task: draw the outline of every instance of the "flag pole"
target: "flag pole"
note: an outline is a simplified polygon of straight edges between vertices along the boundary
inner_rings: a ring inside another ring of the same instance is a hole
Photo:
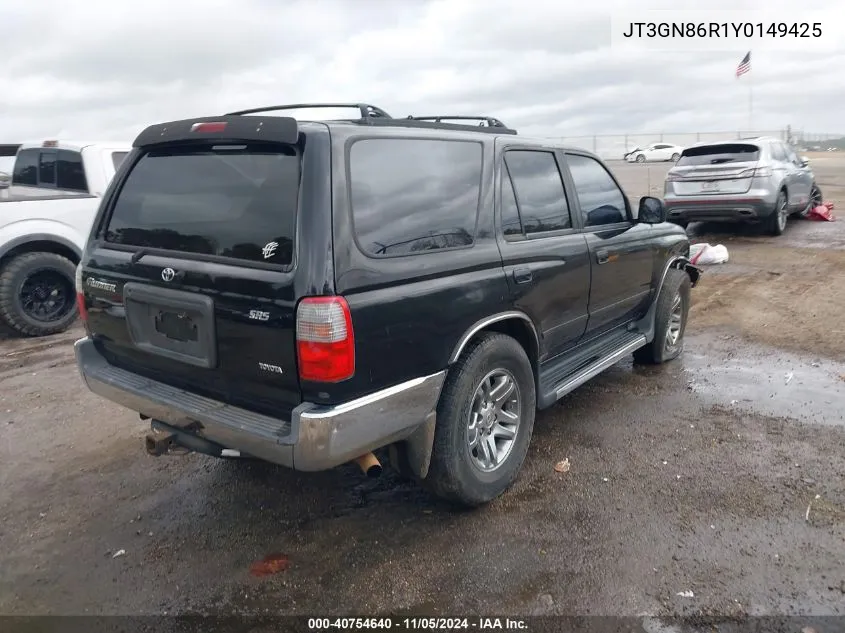
[[[753,123],[753,73],[749,67],[748,77],[749,95],[748,116],[749,134],[754,134]]]

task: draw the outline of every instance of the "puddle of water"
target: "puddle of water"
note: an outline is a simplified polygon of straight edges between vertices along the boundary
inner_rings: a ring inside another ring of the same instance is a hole
[[[845,426],[845,364],[823,359],[814,359],[790,354],[774,349],[743,344],[731,337],[714,340],[710,337],[689,337],[682,359],[685,374],[693,392],[715,404],[750,410],[766,415],[784,416],[808,423]]]

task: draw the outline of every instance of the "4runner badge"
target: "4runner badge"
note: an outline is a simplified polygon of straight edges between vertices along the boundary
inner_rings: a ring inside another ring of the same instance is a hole
[[[275,252],[278,247],[278,242],[273,241],[266,244],[262,249],[263,258],[267,259],[273,256]]]
[[[165,282],[169,282],[173,280],[175,276],[175,270],[169,267],[162,270],[161,277]]]
[[[106,282],[89,277],[86,282],[88,286],[97,289],[104,290],[110,292],[116,292],[116,284]]]

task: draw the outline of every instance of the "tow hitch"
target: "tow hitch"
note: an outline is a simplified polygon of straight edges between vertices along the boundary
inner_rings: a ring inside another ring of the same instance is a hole
[[[171,448],[175,443],[176,437],[174,433],[165,432],[161,433],[152,432],[146,435],[145,442],[145,447],[148,454],[158,457],[169,452]]]
[[[151,422],[151,432],[146,435],[145,442],[145,447],[148,454],[156,457],[168,454],[173,455],[185,455],[191,452],[195,452],[209,455],[215,457],[235,458],[242,457],[240,451],[230,449],[208,440],[198,435],[196,429],[192,427],[184,428],[172,426],[154,419]]]

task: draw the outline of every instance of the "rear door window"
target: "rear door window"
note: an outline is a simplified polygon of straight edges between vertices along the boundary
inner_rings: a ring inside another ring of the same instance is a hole
[[[151,248],[215,258],[226,258],[286,266],[292,265],[300,172],[299,156],[292,147],[263,144],[235,146],[174,147],[154,150],[142,155],[125,180],[113,208],[104,238],[107,242],[126,246]]]
[[[355,235],[360,247],[366,254],[377,257],[410,255],[471,246],[474,242],[480,192],[482,164],[482,146],[479,142],[420,139],[363,139],[353,143],[350,154],[351,203]]]
[[[503,234],[506,239],[515,239],[520,237],[524,237],[523,229],[512,181],[506,165],[502,165],[501,203],[501,219]]]
[[[689,148],[684,150],[677,164],[679,166],[714,165],[735,162],[755,162],[759,160],[760,154],[759,148],[755,145],[738,143],[734,144],[727,143]]]
[[[39,149],[28,149],[19,151],[16,157],[13,172],[13,184],[18,185],[36,187],[38,184],[38,167]]]
[[[526,235],[572,229],[570,212],[557,162],[552,152],[535,150],[508,150],[505,154],[505,163],[512,180],[523,230]]]

